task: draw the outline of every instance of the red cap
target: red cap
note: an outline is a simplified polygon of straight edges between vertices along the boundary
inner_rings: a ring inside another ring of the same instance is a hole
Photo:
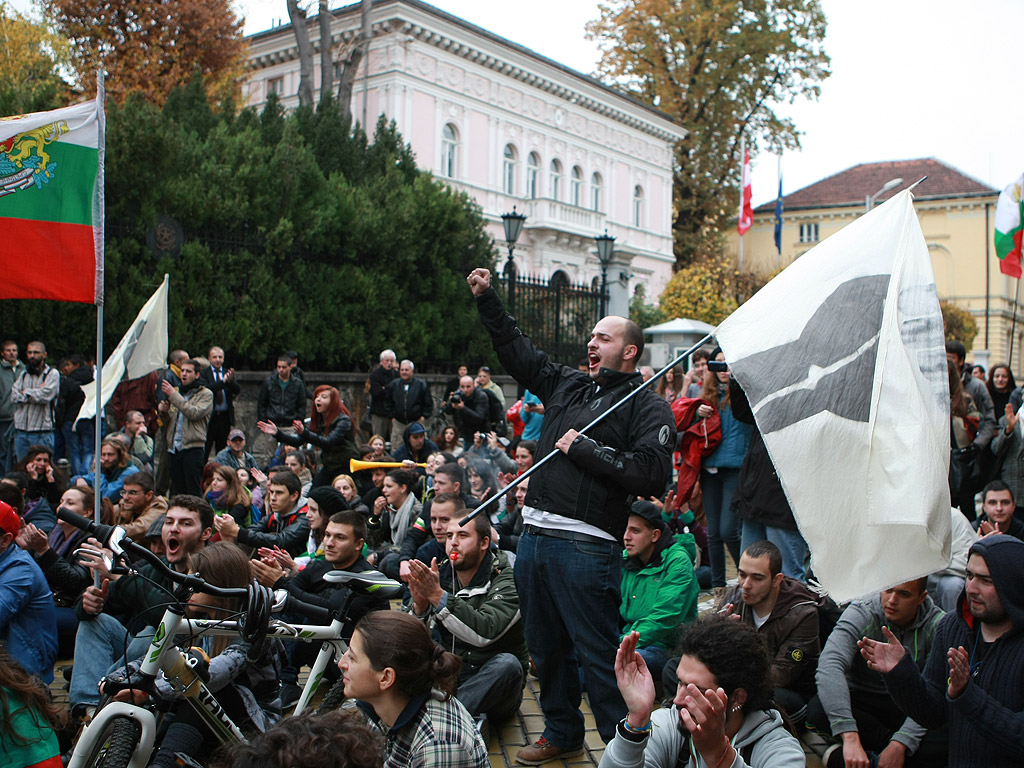
[[[20,528],[21,522],[20,518],[13,508],[6,502],[0,501],[0,529],[5,533],[10,533],[15,537],[18,533]]]

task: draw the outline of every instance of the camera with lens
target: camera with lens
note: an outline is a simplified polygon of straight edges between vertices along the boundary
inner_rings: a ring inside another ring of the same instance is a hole
[[[462,393],[457,391],[452,393],[448,401],[453,404],[458,403],[462,401]]]

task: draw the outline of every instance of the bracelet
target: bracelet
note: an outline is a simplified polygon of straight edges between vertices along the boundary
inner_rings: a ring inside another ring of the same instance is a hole
[[[652,723],[650,719],[645,726],[638,728],[631,726],[628,721],[628,718],[624,718],[622,723],[626,731],[635,734],[643,734],[652,731]]]
[[[726,763],[726,759],[729,755],[730,751],[734,752],[733,753],[733,761],[730,762],[730,766],[735,759],[735,751],[732,747],[731,743],[727,739],[727,747],[722,756],[719,760],[712,768],[721,768]]]

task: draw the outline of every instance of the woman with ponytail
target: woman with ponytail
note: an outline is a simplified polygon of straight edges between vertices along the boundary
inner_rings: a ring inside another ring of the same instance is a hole
[[[340,661],[346,696],[357,699],[358,705],[372,723],[385,734],[384,768],[486,768],[489,764],[487,750],[467,710],[453,697],[461,660],[435,643],[425,625],[408,614],[395,611],[377,611],[365,615],[356,625],[349,648]]]

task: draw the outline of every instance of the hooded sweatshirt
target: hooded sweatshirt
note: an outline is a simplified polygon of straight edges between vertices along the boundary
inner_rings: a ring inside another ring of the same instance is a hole
[[[652,715],[652,729],[643,740],[636,742],[624,738],[618,728],[614,739],[607,745],[598,768],[674,768],[678,765],[693,765],[686,762],[687,741],[676,725],[680,722],[677,706],[669,709],[658,709]],[[806,759],[799,741],[786,730],[780,715],[776,710],[758,710],[746,714],[739,731],[732,741],[736,754],[735,760],[730,764],[731,768],[805,768]],[[696,767],[708,768],[700,754],[695,752]]]
[[[987,647],[981,636],[980,623],[970,612],[965,590],[959,597],[956,611],[945,615],[938,625],[931,655],[921,673],[906,655],[885,678],[890,693],[903,710],[926,727],[933,728],[949,723],[949,766],[977,765],[989,768],[1018,767],[1024,763],[1024,599],[1024,542],[1007,535],[993,535],[972,544],[969,554],[982,556],[989,570],[998,596],[1012,623],[1010,630]],[[974,672],[964,691],[955,700],[947,697],[948,648],[961,646],[967,650]]]
[[[937,624],[944,614],[928,595],[917,610],[912,622],[905,628],[896,627],[885,616],[879,594],[870,599],[853,602],[843,613],[821,652],[816,675],[818,694],[834,735],[858,730],[852,711],[850,691],[857,691],[868,694],[886,694],[886,687],[882,674],[870,669],[860,653],[857,643],[863,636],[883,642],[885,638],[881,631],[883,625],[888,626],[907,651],[905,657],[917,670],[924,666],[932,647]],[[891,739],[904,744],[912,755],[928,729],[908,717]]]

